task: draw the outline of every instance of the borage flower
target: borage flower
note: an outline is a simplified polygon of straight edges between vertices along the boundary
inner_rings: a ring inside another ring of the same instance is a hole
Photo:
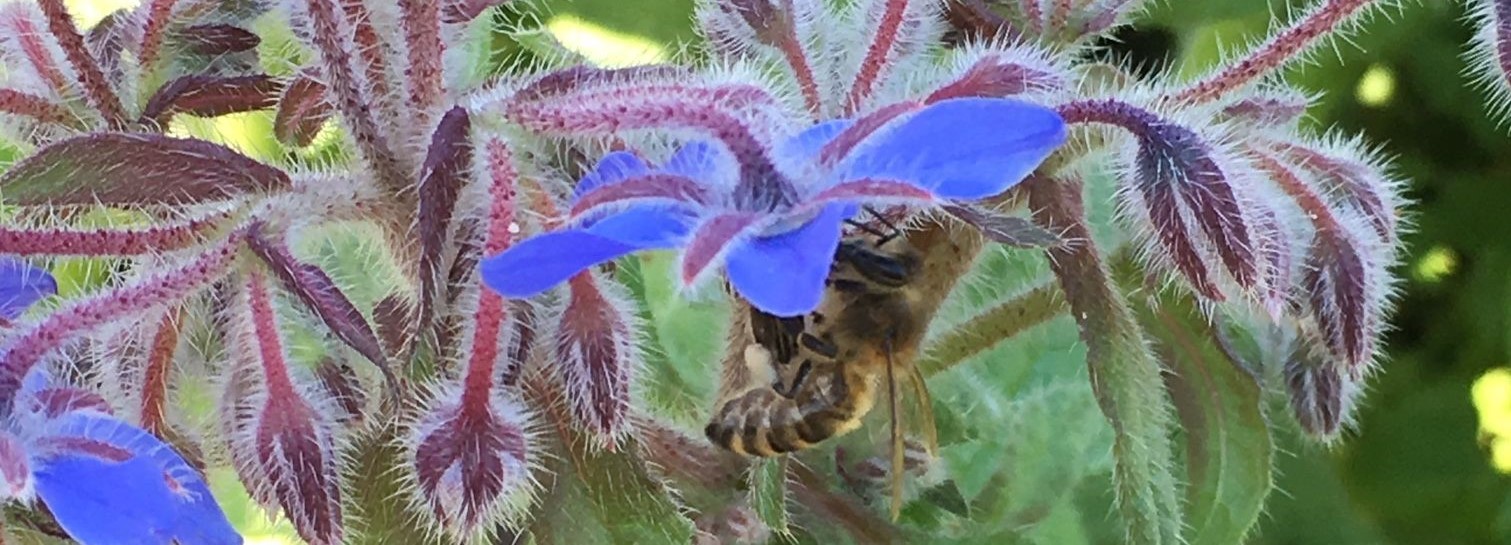
[[[104,398],[93,392],[72,386],[54,384],[40,365],[28,370],[3,413],[0,438],[0,500],[29,503],[39,498],[70,538],[82,544],[149,543],[242,544],[242,540],[229,523],[201,476],[169,445],[146,431],[116,418]],[[45,270],[11,258],[0,257],[0,319],[15,319],[37,301],[58,291],[55,278]]]
[[[17,318],[27,309],[35,303],[46,297],[56,294],[58,287],[56,281],[49,273],[22,260],[7,256],[0,256],[0,325]]]
[[[0,449],[0,466],[3,470],[8,497],[25,503],[39,497],[69,536],[82,544],[138,543],[238,544],[242,542],[211,494],[206,482],[172,447],[146,431],[113,417],[106,400],[92,392],[71,386],[50,384],[46,373],[37,366],[26,376],[1,436],[5,447]]]
[[[1053,110],[1013,99],[961,98],[930,103],[901,102],[856,119],[830,120],[801,131],[770,150],[774,165],[760,177],[741,170],[731,151],[720,144],[696,140],[683,146],[658,168],[652,168],[630,152],[606,154],[577,186],[564,228],[533,237],[482,263],[482,275],[487,285],[507,297],[524,298],[539,294],[587,268],[641,250],[680,249],[680,276],[684,287],[695,283],[721,262],[734,289],[758,309],[781,317],[805,314],[818,305],[844,223],[865,203],[932,206],[976,200],[1000,194],[1023,179],[1066,140],[1065,124]]]

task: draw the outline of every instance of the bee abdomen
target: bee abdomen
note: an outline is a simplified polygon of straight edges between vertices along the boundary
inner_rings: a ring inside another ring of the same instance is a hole
[[[867,383],[851,389],[840,376],[835,375],[832,380],[813,380],[793,398],[787,398],[768,388],[754,389],[726,403],[715,412],[715,416],[705,428],[705,433],[712,442],[728,450],[744,455],[767,457],[803,450],[827,439],[845,434],[859,427],[862,418],[871,406],[871,389]]]
[[[793,400],[780,395],[770,388],[756,388],[730,400],[716,410],[714,418],[705,426],[705,435],[715,444],[738,454],[756,456],[770,456],[803,449],[811,445],[790,432],[791,426],[788,420],[798,421],[796,404]]]

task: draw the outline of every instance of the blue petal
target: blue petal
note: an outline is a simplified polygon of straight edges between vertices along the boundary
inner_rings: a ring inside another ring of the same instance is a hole
[[[484,260],[480,269],[483,282],[506,298],[528,298],[545,291],[587,268],[639,250],[680,246],[697,217],[687,208],[644,206],[628,209],[595,221],[585,227],[544,233],[521,242],[498,255]]]
[[[145,545],[168,544],[173,536],[175,501],[166,490],[162,475],[149,459],[136,457],[120,462],[69,455],[46,461],[35,472],[37,492],[63,529],[75,540],[85,545],[100,544]]]
[[[693,224],[697,223],[696,212],[684,207],[647,205],[624,210],[595,221],[582,229],[596,235],[645,249],[669,248],[679,246],[687,237]]]
[[[619,182],[634,176],[641,175],[649,172],[648,166],[633,153],[622,151],[617,151],[604,155],[592,170],[580,179],[574,190],[573,201],[590,191],[599,187]]]
[[[9,257],[0,257],[0,318],[8,320],[15,319],[33,304],[45,297],[56,294],[58,289],[56,281],[47,271],[33,266],[21,260]]]
[[[1066,140],[1066,129],[1062,118],[1052,109],[1010,99],[965,98],[942,101],[925,108],[912,116],[867,138],[843,163],[838,181],[874,178],[909,182],[931,190],[944,199],[975,200],[999,194],[1021,181]]]
[[[712,183],[718,180],[721,163],[728,159],[732,162],[724,148],[705,141],[693,141],[682,146],[666,163],[661,166],[660,170],[668,173],[680,175],[699,182]]]
[[[51,382],[51,375],[44,365],[34,365],[24,376],[19,390],[16,395],[17,400],[25,399],[48,387]]]
[[[169,491],[177,501],[179,509],[174,535],[183,543],[230,544],[242,541],[217,503],[207,484],[179,453],[171,446],[145,430],[109,416],[94,414],[77,414],[66,419],[60,429],[65,432],[74,431],[85,437],[115,445],[130,451],[139,458],[150,460],[157,469],[160,476],[164,474],[171,476],[181,487],[180,491]]]
[[[835,203],[826,206],[815,218],[797,229],[773,236],[757,236],[735,245],[726,257],[726,270],[732,284],[755,308],[780,317],[806,314],[818,306],[824,292],[825,284],[841,235],[841,224],[848,212],[853,212],[853,204]]]
[[[563,230],[542,234],[519,243],[498,255],[484,260],[480,266],[481,277],[486,285],[505,297],[512,298],[528,298],[548,290],[591,266],[611,260],[639,249],[637,245],[629,244],[581,230]]]
[[[777,149],[777,156],[785,162],[795,165],[801,165],[809,163],[817,156],[821,149],[854,123],[854,119],[837,119],[814,125],[781,143]]]
[[[57,431],[60,435],[84,437],[119,447],[133,453],[133,458],[120,462],[65,453],[45,461],[37,473],[39,494],[73,537],[83,543],[166,543],[169,537],[181,543],[240,544],[243,540],[234,530],[204,481],[173,448],[142,429],[107,416],[80,414],[64,419]],[[169,487],[164,475],[171,476],[179,486],[178,491]]]

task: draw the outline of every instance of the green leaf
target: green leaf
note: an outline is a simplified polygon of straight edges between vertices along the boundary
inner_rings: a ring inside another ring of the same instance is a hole
[[[358,437],[353,446],[353,463],[350,468],[351,500],[360,516],[351,517],[351,543],[400,543],[426,545],[442,543],[442,536],[427,530],[423,524],[417,524],[414,514],[407,509],[406,495],[411,493],[395,475],[395,468],[401,467],[407,457],[398,439],[402,432],[392,418],[378,418],[383,424]]]
[[[1220,545],[1242,542],[1258,519],[1272,485],[1273,444],[1261,402],[1261,388],[1255,376],[1217,343],[1205,318],[1192,307],[1188,298],[1167,297],[1156,306],[1142,305],[1138,312],[1166,369],[1165,386],[1174,403],[1185,448],[1187,475],[1187,534],[1190,545]]]
[[[555,477],[549,477],[541,484],[552,493],[536,512],[538,517],[530,529],[540,543],[578,544],[583,543],[689,543],[693,537],[693,524],[672,500],[666,487],[647,472],[644,464],[631,456],[637,449],[633,441],[626,441],[614,451],[600,450],[594,453],[583,436],[574,430],[567,432],[574,437],[569,448],[550,450],[563,455],[551,470]]]
[[[920,494],[923,500],[946,511],[961,517],[970,517],[969,505],[954,481],[946,481],[927,489]]]
[[[535,510],[536,516],[528,528],[538,543],[578,544],[583,543],[689,543],[693,534],[693,524],[672,496],[673,492],[665,483],[650,474],[645,464],[634,454],[641,451],[633,436],[608,449],[594,447],[594,442],[572,424],[572,418],[565,413],[566,399],[558,387],[543,380],[530,380],[526,385],[527,400],[533,406],[542,408],[543,425],[553,433],[541,435],[538,447],[553,454],[544,464],[546,472],[538,473],[542,488],[548,492]]]
[[[753,465],[750,475],[750,502],[758,517],[776,534],[790,534],[786,504],[786,478],[787,456],[760,459]]]
[[[673,283],[671,270],[676,256],[650,254],[619,261],[615,276],[627,286],[636,299],[641,301],[639,316],[646,326],[642,331],[642,345],[645,349],[647,379],[637,381],[638,392],[660,414],[671,417],[680,423],[701,427],[708,415],[708,403],[713,393],[713,377],[717,376],[728,312],[727,300],[721,297],[713,301],[688,302],[679,295]]]
[[[987,442],[969,441],[943,447],[940,453],[957,485],[957,489],[967,499],[974,498],[980,494],[991,481],[1001,467],[1004,460],[999,451],[999,445]]]

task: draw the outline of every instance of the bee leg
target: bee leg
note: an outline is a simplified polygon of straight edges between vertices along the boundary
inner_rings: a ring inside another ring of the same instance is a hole
[[[902,503],[905,454],[902,430],[899,422],[900,404],[900,386],[896,377],[895,364],[892,351],[893,338],[889,335],[883,344],[887,359],[887,377],[889,401],[889,413],[891,444],[891,469],[890,474],[891,496],[890,513],[893,522],[899,520]]]
[[[917,366],[909,366],[908,372],[914,394],[914,400],[918,404],[919,414],[929,456],[936,456],[938,448],[938,434],[936,424],[932,410],[932,403],[925,377]]]
[[[824,339],[804,332],[799,338],[799,341],[803,347],[826,358],[832,359],[837,357],[838,353],[838,347],[830,340]]]
[[[812,370],[813,366],[811,360],[804,359],[799,366],[790,385],[784,386],[779,380],[773,384],[773,390],[778,394],[789,399],[794,399],[799,389],[807,379]]]

